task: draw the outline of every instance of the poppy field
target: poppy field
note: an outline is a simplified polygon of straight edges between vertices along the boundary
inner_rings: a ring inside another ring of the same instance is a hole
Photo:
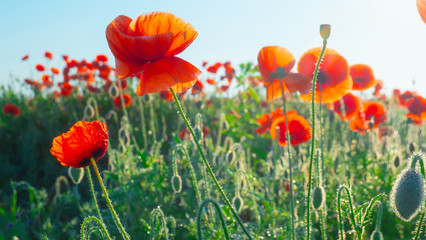
[[[406,91],[395,89],[389,94],[385,94],[386,79],[381,79],[367,63],[354,63],[327,42],[335,34],[330,24],[318,25],[317,46],[306,46],[306,51],[298,59],[284,46],[265,46],[258,50],[257,62],[213,62],[191,63],[178,56],[197,39],[198,32],[189,22],[169,12],[143,13],[134,19],[123,15],[117,16],[105,29],[106,40],[114,59],[102,53],[86,60],[46,51],[40,56],[26,55],[21,57],[22,65],[37,60],[27,78],[13,80],[25,91],[16,91],[12,84],[0,87],[0,226],[0,239],[164,239],[168,240],[205,239],[259,240],[264,239],[353,239],[357,240],[368,239],[426,239],[425,198],[426,98],[414,89]],[[426,23],[426,0],[416,0],[420,20]],[[61,64],[52,61],[53,56],[61,59]]]

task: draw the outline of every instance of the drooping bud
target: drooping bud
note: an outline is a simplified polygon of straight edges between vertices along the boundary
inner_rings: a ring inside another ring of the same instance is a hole
[[[82,168],[77,168],[69,167],[68,172],[68,174],[74,184],[79,184],[82,180],[84,176],[84,169]]]
[[[422,175],[414,168],[407,168],[401,172],[391,192],[390,198],[391,202],[391,206],[394,210],[397,216],[401,219],[407,222],[411,221],[417,214],[424,203],[424,181]]]
[[[317,210],[321,209],[325,202],[325,192],[323,187],[321,186],[317,187],[315,187],[313,191],[312,196],[313,202],[312,200],[313,207]]]
[[[325,41],[329,38],[331,31],[331,25],[329,24],[321,24],[320,27],[320,34],[324,41]]]
[[[370,237],[370,240],[381,240],[385,239],[383,237],[383,235],[380,231],[374,230]]]

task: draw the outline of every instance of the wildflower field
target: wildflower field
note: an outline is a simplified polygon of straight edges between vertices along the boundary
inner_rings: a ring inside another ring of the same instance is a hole
[[[327,42],[334,35],[332,26],[325,24],[318,25],[318,47],[308,45],[304,54],[297,60],[286,46],[266,46],[258,50],[257,61],[244,63],[214,62],[191,63],[177,56],[196,41],[198,32],[190,23],[169,12],[144,13],[133,19],[121,14],[106,27],[106,39],[114,59],[101,54],[85,60],[46,51],[42,56],[22,56],[22,65],[30,59],[40,62],[31,66],[33,73],[0,88],[0,239],[242,239],[357,239],[426,239],[425,198],[426,99],[414,89],[410,91],[393,90],[391,94],[385,94],[386,79],[381,79],[367,63],[354,63]],[[416,0],[421,20],[426,23],[426,0]],[[53,63],[53,55],[64,60],[60,66]],[[25,91],[16,91],[17,85]]]

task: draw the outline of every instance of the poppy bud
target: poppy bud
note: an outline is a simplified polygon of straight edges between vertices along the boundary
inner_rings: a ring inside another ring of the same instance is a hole
[[[331,30],[331,25],[329,24],[321,24],[320,27],[320,34],[324,41],[325,41],[329,38]]]
[[[68,174],[74,184],[79,184],[82,180],[84,176],[84,169],[82,168],[77,168],[69,167],[68,172]]]
[[[370,237],[370,240],[381,240],[385,239],[383,237],[383,235],[380,231],[374,230]]]
[[[313,201],[312,200],[313,207],[317,210],[321,209],[324,204],[325,200],[325,192],[323,187],[321,186],[319,187],[315,187],[313,191],[312,197]]]
[[[407,222],[409,222],[417,214],[421,207],[423,203],[424,199],[424,183],[422,175],[417,171],[413,168],[407,168],[401,172],[392,190],[390,197],[391,201],[391,205],[395,212],[398,217]]]
[[[417,148],[415,143],[413,142],[412,142],[408,144],[407,149],[410,154],[413,154],[416,150]]]
[[[398,168],[401,164],[400,158],[397,154],[393,160],[393,164],[395,168]]]

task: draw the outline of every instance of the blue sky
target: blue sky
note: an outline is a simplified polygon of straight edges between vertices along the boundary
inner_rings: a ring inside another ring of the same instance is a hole
[[[320,46],[319,25],[325,23],[332,24],[332,32],[328,46],[338,51],[348,60],[349,64],[363,63],[371,66],[377,78],[384,81],[385,91],[389,94],[395,87],[404,90],[415,90],[426,98],[426,26],[421,20],[417,11],[415,0],[300,0],[296,1],[284,0],[245,1],[241,0],[189,1],[164,0],[152,1],[135,0],[123,1],[1,1],[0,6],[0,85],[10,81],[10,74],[22,79],[29,76],[34,64],[46,62],[42,54],[47,50],[54,54],[53,65],[64,66],[60,55],[65,54],[72,58],[92,60],[97,54],[104,53],[113,60],[105,38],[105,28],[117,15],[125,15],[134,18],[141,14],[156,11],[168,11],[191,23],[199,33],[198,38],[179,56],[199,67],[204,59],[211,63],[218,61],[231,61],[234,65],[249,61],[256,61],[259,50],[264,46],[277,45],[288,48],[297,59],[309,48]],[[21,57],[26,54],[30,55],[29,63],[22,62]]]

